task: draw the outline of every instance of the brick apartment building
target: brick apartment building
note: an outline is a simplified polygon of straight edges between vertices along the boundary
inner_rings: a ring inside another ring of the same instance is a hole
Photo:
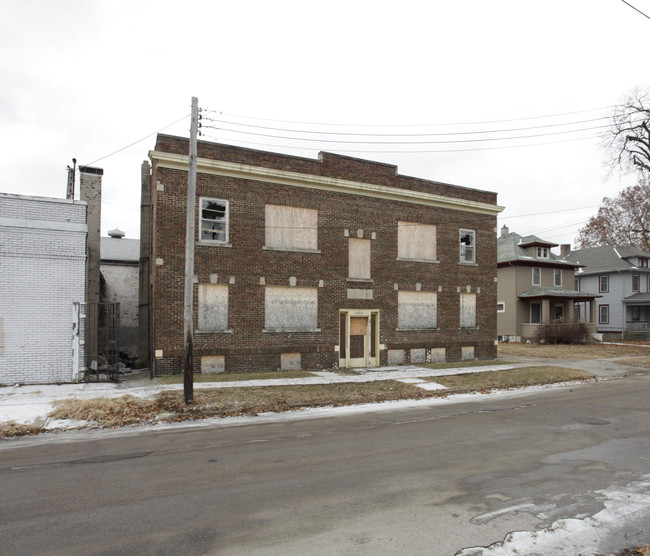
[[[501,211],[494,193],[399,175],[396,166],[325,153],[314,160],[206,142],[198,143],[197,169],[194,318],[194,359],[196,372],[271,370],[306,368],[366,367],[448,360],[491,359],[496,358],[496,215]],[[151,245],[148,262],[150,285],[141,305],[149,305],[149,348],[155,375],[182,371],[185,243],[189,140],[160,134],[151,155],[151,174],[143,171],[143,198],[151,202],[150,226],[142,232],[143,245]]]

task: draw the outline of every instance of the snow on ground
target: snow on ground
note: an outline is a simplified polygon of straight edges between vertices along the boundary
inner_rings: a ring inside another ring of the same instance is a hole
[[[589,517],[557,520],[551,527],[537,531],[520,531],[511,533],[502,541],[487,547],[476,547],[463,549],[456,556],[509,556],[516,555],[539,556],[568,556],[600,554],[607,554],[622,547],[607,547],[607,541],[613,532],[617,532],[616,539],[628,538],[631,545],[646,542],[642,539],[634,539],[635,535],[644,534],[647,540],[647,525],[650,521],[650,475],[644,475],[640,481],[633,482],[623,487],[613,486],[595,493],[603,497],[604,509]]]
[[[127,381],[119,384],[111,383],[85,383],[54,385],[35,385],[0,387],[0,423],[12,421],[23,424],[45,423],[55,401],[63,399],[89,399],[95,397],[119,397],[127,394],[143,398],[151,398],[162,391],[179,390],[184,389],[182,384],[161,385],[156,382],[144,385],[140,382],[131,384]],[[392,379],[411,382],[424,389],[433,390],[443,389],[443,385],[422,380],[431,377],[485,371],[501,370],[515,368],[526,365],[510,365],[496,364],[487,366],[440,369],[429,369],[411,365],[399,367],[384,367],[371,369],[359,369],[355,375],[340,375],[327,371],[318,372],[312,377],[288,379],[251,380],[211,383],[195,382],[194,389],[211,388],[227,388],[284,385],[292,384],[297,385],[324,384],[322,383],[367,382]],[[65,425],[75,429],[79,424],[73,424],[67,421],[49,421],[47,427],[65,428]]]

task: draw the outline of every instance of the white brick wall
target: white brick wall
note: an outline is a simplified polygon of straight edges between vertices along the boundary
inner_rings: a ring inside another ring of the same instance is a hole
[[[72,380],[72,303],[84,301],[86,232],[85,227],[86,204],[76,201],[38,198],[0,193],[0,384],[68,382]]]

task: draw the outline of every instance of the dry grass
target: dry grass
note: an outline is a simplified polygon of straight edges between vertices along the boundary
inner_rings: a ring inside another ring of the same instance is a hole
[[[646,545],[630,549],[625,549],[622,551],[617,553],[616,556],[650,556],[650,545],[646,544]]]
[[[518,356],[547,358],[569,360],[602,359],[630,356],[639,356],[650,355],[650,348],[635,344],[619,345],[600,344],[580,345],[569,345],[561,344],[557,345],[516,343],[500,343],[498,347],[499,356]]]
[[[0,423],[0,439],[21,436],[34,435],[42,432],[43,428],[42,424],[37,423],[33,424],[27,424],[17,423],[14,421],[10,421],[5,423]]]
[[[198,383],[211,382],[245,381],[254,380],[284,379],[303,378],[316,376],[312,372],[302,370],[298,371],[257,372],[235,373],[221,373],[201,374],[197,373],[193,375],[194,382]],[[166,375],[161,378],[161,384],[182,384],[184,379],[183,374],[176,374],[174,375]]]
[[[48,416],[53,419],[62,419],[86,421],[107,428],[111,428],[156,421],[159,411],[154,400],[147,400],[128,395],[117,398],[95,398],[83,400],[75,399],[58,400],[54,402],[54,409]]]
[[[455,391],[487,391],[498,389],[518,388],[528,386],[587,380],[594,376],[587,372],[568,368],[548,366],[538,366],[496,371],[490,371],[478,373],[470,373],[432,378],[431,380],[439,383]]]
[[[359,383],[304,385],[287,385],[268,387],[248,387],[198,390],[194,392],[194,402],[188,406],[184,402],[183,392],[178,391],[161,393],[153,400],[144,400],[127,395],[121,398],[86,400],[67,400],[58,402],[50,417],[57,419],[83,420],[91,422],[97,426],[109,428],[166,421],[170,422],[213,417],[252,415],[268,412],[283,412],[307,407],[356,405],[366,403],[447,396],[451,393],[474,392],[488,392],[494,389],[518,388],[535,384],[544,384],[589,379],[591,375],[585,372],[553,367],[537,367],[531,368],[455,375],[430,379],[448,386],[449,390],[431,391],[421,389],[414,385],[390,380]]]

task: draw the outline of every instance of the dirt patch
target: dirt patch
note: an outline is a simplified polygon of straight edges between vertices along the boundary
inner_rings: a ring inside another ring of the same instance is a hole
[[[616,363],[640,367],[650,368],[650,356],[646,357],[641,357],[626,359],[617,360]]]
[[[515,356],[547,358],[566,360],[603,359],[630,356],[650,356],[650,347],[643,347],[643,345],[635,344],[617,345],[609,344],[572,345],[560,344],[556,345],[516,343],[499,343],[498,348],[499,357]]]

